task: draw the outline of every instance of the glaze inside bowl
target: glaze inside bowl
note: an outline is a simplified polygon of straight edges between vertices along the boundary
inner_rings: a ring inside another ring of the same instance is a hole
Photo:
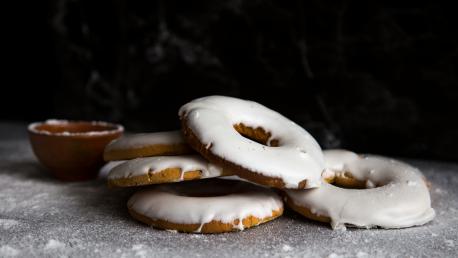
[[[121,125],[113,124],[105,122],[97,121],[79,121],[57,120],[49,120],[42,122],[32,123],[29,127],[29,131],[34,133],[52,135],[62,135],[66,136],[77,135],[91,135],[108,134],[123,131],[123,127]]]

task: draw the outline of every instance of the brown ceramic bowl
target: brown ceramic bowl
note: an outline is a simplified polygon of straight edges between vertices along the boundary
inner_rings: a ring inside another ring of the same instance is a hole
[[[48,120],[44,122],[33,123],[29,125],[28,129],[30,141],[34,152],[41,163],[56,177],[65,181],[79,181],[92,179],[96,177],[100,168],[104,164],[103,157],[103,152],[106,145],[111,141],[121,136],[124,130],[121,125],[102,122],[55,120]]]

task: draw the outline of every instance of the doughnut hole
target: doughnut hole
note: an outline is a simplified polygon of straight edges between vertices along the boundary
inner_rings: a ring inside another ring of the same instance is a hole
[[[342,173],[338,173],[332,178],[327,178],[326,181],[331,184],[338,187],[348,189],[365,189],[379,187],[383,186],[384,185],[375,184],[374,187],[368,187],[368,181],[360,180],[356,179],[351,173],[347,171]]]
[[[240,187],[240,182],[236,180],[217,180],[218,187],[204,187],[209,182],[216,180],[204,180],[206,179],[196,182],[192,182],[198,187],[184,187],[184,184],[180,182],[178,186],[182,186],[178,192],[179,196],[204,198],[207,197],[217,197],[230,195],[239,192],[244,192]]]
[[[236,193],[235,189],[230,190],[226,189],[215,188],[213,189],[193,189],[185,190],[181,195],[180,193],[181,196],[192,197],[197,197],[201,198],[210,197],[217,197],[226,196],[231,194]]]
[[[219,192],[221,193],[198,193],[187,195],[185,196],[188,197],[196,197],[200,198],[213,197],[218,197],[230,195],[227,193]]]
[[[260,127],[255,128],[247,126],[242,123],[237,124],[233,125],[234,129],[241,135],[244,137],[263,145],[271,147],[278,147],[279,145],[279,140],[277,139],[271,139],[271,133],[265,130],[264,128]]]

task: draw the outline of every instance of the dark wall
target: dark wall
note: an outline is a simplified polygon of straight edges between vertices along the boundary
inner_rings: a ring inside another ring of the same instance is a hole
[[[324,147],[345,147],[357,151],[433,159],[458,160],[458,127],[456,121],[458,108],[458,43],[457,14],[454,8],[436,3],[407,5],[401,1],[386,1],[372,5],[364,1],[235,1],[102,1],[54,0],[46,3],[31,3],[24,9],[20,2],[14,8],[22,11],[8,28],[6,59],[8,65],[6,91],[1,98],[2,111],[0,120],[42,120],[50,117],[117,121],[125,124],[128,129],[138,131],[166,130],[178,127],[177,110],[183,103],[200,96],[220,94],[256,100],[284,114],[310,131]]]

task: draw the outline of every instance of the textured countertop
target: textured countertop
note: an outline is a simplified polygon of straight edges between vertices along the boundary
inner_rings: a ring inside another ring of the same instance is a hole
[[[345,231],[332,231],[328,224],[315,223],[304,219],[292,212],[288,212],[281,218],[266,224],[242,232],[213,235],[183,234],[153,229],[137,222],[130,218],[126,209],[127,198],[133,193],[134,189],[108,189],[103,179],[79,183],[62,183],[49,176],[36,160],[32,152],[27,139],[24,125],[0,123],[0,257],[44,257],[216,257],[417,257],[458,257],[458,164],[411,160],[407,161],[420,168],[432,184],[431,190],[433,205],[437,213],[436,219],[431,223],[424,226],[399,230],[377,230],[349,229]]]

